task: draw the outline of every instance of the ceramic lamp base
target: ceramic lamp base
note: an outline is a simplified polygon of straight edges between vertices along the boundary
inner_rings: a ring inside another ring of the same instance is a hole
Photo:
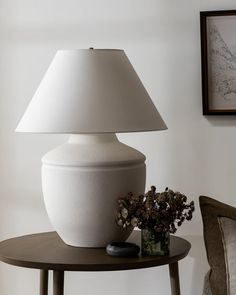
[[[145,178],[146,174],[145,157],[142,153],[130,147],[119,142],[115,134],[105,134],[89,135],[72,135],[67,143],[47,153],[42,160],[42,181],[43,193],[47,212],[52,224],[59,235],[65,243],[72,246],[87,247],[104,247],[109,243],[116,241],[125,241],[131,232],[132,228],[123,229],[117,226],[115,219],[115,213],[117,209],[117,200],[130,192],[137,194],[143,194],[145,187]]]

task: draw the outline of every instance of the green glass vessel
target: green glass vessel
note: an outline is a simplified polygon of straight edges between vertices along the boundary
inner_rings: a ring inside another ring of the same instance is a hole
[[[152,229],[142,229],[141,234],[142,241],[141,239],[142,255],[145,256],[164,256],[169,254],[169,250],[170,238],[169,232],[159,233],[158,233]]]

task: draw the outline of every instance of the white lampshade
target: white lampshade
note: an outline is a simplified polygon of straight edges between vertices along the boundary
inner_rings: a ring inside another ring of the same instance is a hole
[[[125,54],[123,50],[86,49],[84,50],[61,50],[57,52],[52,62],[19,124],[16,131],[22,132],[45,133],[102,133],[143,131],[162,130],[167,128],[165,124],[132,66]]]

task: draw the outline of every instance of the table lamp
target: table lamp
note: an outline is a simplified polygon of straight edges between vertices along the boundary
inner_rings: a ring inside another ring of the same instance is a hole
[[[126,240],[132,230],[129,225],[125,230],[116,225],[115,214],[117,207],[117,200],[130,192],[137,194],[144,194],[146,173],[145,156],[138,151],[118,141],[115,133],[124,132],[136,132],[162,130],[167,128],[123,50],[109,49],[83,49],[81,50],[60,50],[56,54],[30,103],[16,129],[19,132],[70,134],[69,141],[47,153],[42,159],[42,187],[46,209],[51,222],[53,226],[63,241],[68,245],[80,247],[105,247],[109,242]]]

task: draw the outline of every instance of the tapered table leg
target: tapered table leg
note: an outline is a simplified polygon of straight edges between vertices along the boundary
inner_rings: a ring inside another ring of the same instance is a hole
[[[180,291],[179,274],[178,266],[178,262],[173,263],[169,264],[170,283],[171,285],[171,294],[174,295],[181,295]]]
[[[60,271],[54,270],[53,273],[53,295],[63,295],[64,291],[64,271]]]
[[[40,295],[48,295],[48,270],[40,270]]]

